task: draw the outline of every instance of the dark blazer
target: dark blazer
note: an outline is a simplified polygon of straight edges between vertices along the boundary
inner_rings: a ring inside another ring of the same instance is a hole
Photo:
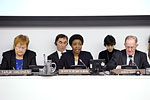
[[[116,49],[112,49],[114,50],[111,52],[110,52],[107,50],[101,51],[99,54],[98,59],[105,59],[105,63],[106,65],[111,58],[112,58],[112,54],[115,52],[120,51]]]
[[[71,69],[70,68],[71,65],[75,65],[73,51],[71,50],[69,51],[68,51],[62,55],[61,59],[60,59],[58,64],[58,68],[61,69],[64,67],[67,69]],[[82,51],[81,51],[79,55],[79,60],[80,58],[82,61],[81,63],[80,59],[78,62],[78,65],[84,65],[84,64],[88,67],[90,67],[90,59],[94,59],[93,58],[90,52]]]
[[[111,60],[108,62],[107,67],[110,69],[114,69],[118,66],[116,65],[126,65],[127,63],[127,56],[125,48],[124,50],[120,51],[114,53]],[[134,58],[134,62],[138,67],[139,69],[143,69],[149,67],[149,62],[148,64],[146,53],[136,50],[135,53]]]
[[[9,50],[11,51],[7,51],[3,53],[3,57],[1,65],[1,69],[4,70],[10,70],[14,68],[16,68],[16,57],[15,50]],[[36,53],[32,51],[28,50],[27,49],[23,57],[23,65],[22,69],[29,69],[29,65],[36,65]]]
[[[58,64],[59,59],[57,51],[51,54],[47,57],[48,60],[52,60],[52,62],[56,63],[57,66]]]

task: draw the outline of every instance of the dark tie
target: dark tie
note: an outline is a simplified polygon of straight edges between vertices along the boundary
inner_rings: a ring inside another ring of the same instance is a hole
[[[129,66],[132,66],[133,65],[132,56],[129,56],[130,60],[129,62]]]
[[[63,53],[62,51],[61,54],[60,59],[62,57]]]

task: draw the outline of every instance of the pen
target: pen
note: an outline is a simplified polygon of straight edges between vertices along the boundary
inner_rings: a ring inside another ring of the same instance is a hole
[[[15,70],[14,66],[13,69],[14,70]]]

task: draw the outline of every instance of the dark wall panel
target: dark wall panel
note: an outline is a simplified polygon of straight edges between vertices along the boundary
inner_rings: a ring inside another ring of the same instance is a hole
[[[136,15],[138,16],[0,16],[0,26],[2,27],[9,26],[13,27],[14,26],[34,26],[32,27],[39,26],[49,26],[53,27],[58,26],[62,27],[67,26],[150,26],[150,15],[144,15],[140,16]]]

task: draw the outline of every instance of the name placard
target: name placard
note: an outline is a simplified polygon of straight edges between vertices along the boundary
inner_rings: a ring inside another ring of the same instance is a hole
[[[65,75],[66,74],[70,75],[68,74],[72,75],[76,75],[85,74],[87,74],[85,75],[90,74],[90,70],[88,69],[59,69],[59,74]]]
[[[134,73],[139,72],[144,75],[145,73],[145,69],[112,69],[114,70],[109,71],[114,73],[117,74],[128,74],[126,75],[131,74],[136,74]]]
[[[30,70],[0,70],[0,75],[2,76],[6,76],[10,75],[9,76],[14,75],[18,76],[17,75],[19,76],[20,75],[31,75],[32,73],[32,71]]]

